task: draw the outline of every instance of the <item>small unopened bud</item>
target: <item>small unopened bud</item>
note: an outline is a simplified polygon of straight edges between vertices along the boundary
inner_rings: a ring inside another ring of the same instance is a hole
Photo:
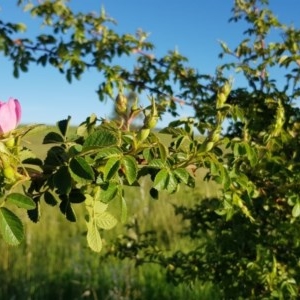
[[[16,171],[10,166],[6,167],[3,170],[3,174],[5,178],[12,182],[16,181]]]
[[[120,93],[119,93],[116,98],[115,103],[115,108],[116,112],[120,115],[124,115],[127,111],[127,103],[128,101],[126,96]]]
[[[12,137],[10,138],[7,140],[6,140],[5,144],[7,148],[12,149],[15,145],[15,138]]]
[[[146,116],[144,120],[144,124],[143,128],[153,129],[156,125],[158,121],[159,118],[156,106],[155,100],[152,97],[151,102],[152,102],[151,109],[150,113],[147,115]]]
[[[226,81],[225,83],[220,89],[217,94],[217,108],[222,108],[227,100],[228,97],[231,91],[232,87],[232,82],[230,81]]]
[[[146,129],[142,129],[138,132],[137,137],[138,143],[141,143],[147,139],[150,133],[150,129],[148,128]]]

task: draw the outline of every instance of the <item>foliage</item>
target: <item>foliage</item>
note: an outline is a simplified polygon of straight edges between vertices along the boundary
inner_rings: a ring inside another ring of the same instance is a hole
[[[127,213],[125,186],[139,186],[140,178],[148,176],[152,182],[149,192],[153,198],[158,198],[162,191],[176,194],[181,184],[194,188],[196,170],[201,169],[208,171],[204,179],[216,182],[220,188],[221,196],[213,199],[196,199],[194,208],[176,207],[176,212],[191,223],[186,233],[200,244],[189,252],[178,251],[170,255],[157,250],[153,244],[137,240],[129,251],[122,246],[131,238],[125,237],[118,242],[112,254],[137,260],[139,264],[145,261],[155,262],[167,267],[169,279],[175,283],[194,280],[211,281],[217,285],[225,298],[282,299],[299,297],[299,219],[300,211],[299,188],[299,108],[294,105],[299,96],[299,45],[300,39],[299,30],[281,23],[269,9],[267,0],[235,0],[231,22],[247,22],[249,28],[244,32],[245,38],[233,51],[222,41],[222,56],[232,57],[232,61],[217,67],[214,77],[201,74],[186,65],[188,60],[175,51],[157,59],[149,52],[154,46],[146,40],[146,34],[140,31],[135,35],[119,35],[109,28],[110,20],[103,9],[99,16],[90,14],[74,14],[62,0],[43,2],[37,5],[28,3],[24,6],[32,15],[40,17],[53,33],[38,35],[35,40],[14,38],[17,34],[25,29],[25,25],[0,22],[0,51],[13,61],[15,77],[22,71],[27,71],[32,63],[55,66],[70,81],[77,79],[89,68],[95,68],[104,75],[105,81],[99,85],[98,94],[101,101],[107,95],[115,100],[119,120],[113,121],[100,119],[93,114],[80,125],[74,135],[68,135],[70,118],[58,122],[58,132],[49,132],[43,141],[51,146],[44,161],[30,157],[22,158],[20,151],[28,152],[18,144],[11,150],[1,143],[1,156],[7,156],[18,175],[12,180],[3,173],[1,189],[4,201],[1,207],[1,231],[4,239],[11,244],[18,244],[22,237],[21,222],[7,207],[12,201],[27,209],[30,220],[39,221],[41,201],[57,206],[69,221],[75,222],[77,218],[73,206],[82,203],[86,208],[87,242],[94,251],[102,250],[100,230],[112,228],[118,220],[125,222]],[[176,119],[160,132],[171,135],[169,143],[165,144],[153,130],[165,111],[171,111],[176,118],[178,103],[193,106],[195,116],[184,119]],[[139,107],[137,101],[129,104],[124,93],[124,89],[139,94],[145,90],[149,95],[150,105],[145,108]],[[116,57],[138,55],[132,71],[114,63]],[[225,78],[228,69],[240,74],[246,85],[234,88],[233,80]],[[138,129],[131,123],[140,112],[144,113],[143,125]],[[119,205],[119,215],[113,215],[109,209],[112,203]],[[23,186],[25,198],[13,190],[18,183]],[[272,37],[274,28],[280,32],[282,38],[277,40]],[[20,136],[17,130],[13,135]]]

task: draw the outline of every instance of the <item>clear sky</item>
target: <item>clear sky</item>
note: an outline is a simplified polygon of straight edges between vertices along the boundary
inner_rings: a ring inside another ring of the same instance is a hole
[[[158,57],[166,54],[168,50],[178,49],[180,53],[189,58],[190,65],[196,68],[202,73],[214,73],[215,67],[222,62],[217,58],[220,51],[218,40],[223,40],[233,47],[242,39],[243,26],[227,22],[230,16],[233,0],[154,0],[150,1],[138,0],[71,0],[70,5],[77,11],[89,12],[94,11],[99,12],[102,5],[108,14],[119,23],[115,28],[119,33],[135,33],[138,28],[150,33],[149,41],[153,42],[156,48],[153,52]],[[32,65],[28,73],[21,73],[20,79],[15,79],[12,75],[12,63],[0,54],[0,100],[5,101],[10,97],[18,98],[21,103],[23,111],[22,123],[40,123],[53,124],[57,121],[71,115],[73,125],[78,124],[93,112],[102,117],[108,117],[112,109],[112,103],[110,99],[105,103],[99,101],[95,92],[101,80],[100,76],[95,72],[88,72],[78,81],[68,84],[63,75],[50,67],[45,68]],[[33,19],[16,6],[16,0],[0,0],[0,19],[7,21],[28,23],[28,36],[41,31],[39,19]],[[296,27],[300,27],[300,0],[270,0],[272,8],[280,20],[289,24],[294,23]],[[189,112],[181,110],[182,116]]]

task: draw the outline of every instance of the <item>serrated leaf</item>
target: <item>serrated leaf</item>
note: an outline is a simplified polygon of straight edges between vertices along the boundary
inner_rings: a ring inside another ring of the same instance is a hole
[[[128,156],[124,156],[122,160],[122,166],[124,167],[125,175],[126,178],[129,184],[131,185],[136,181],[138,172],[138,166],[136,161],[134,157],[127,155]]]
[[[159,155],[160,153],[160,159],[164,162],[166,161],[169,154],[168,155],[168,150],[166,146],[164,144],[160,143],[158,143]]]
[[[107,159],[113,157],[120,157],[122,155],[122,151],[117,147],[108,147],[110,148],[105,148],[99,149],[95,158],[95,160],[104,158]]]
[[[101,185],[100,200],[102,202],[107,203],[114,199],[118,191],[118,186],[117,184],[113,182],[111,182]]]
[[[6,198],[7,203],[11,203],[16,205],[20,208],[29,209],[33,209],[36,207],[36,203],[29,197],[23,194],[17,193],[10,193]]]
[[[165,169],[161,169],[156,175],[154,180],[154,184],[153,186],[156,190],[160,191],[164,189],[166,189],[168,182],[169,176],[169,172]]]
[[[99,253],[102,249],[102,242],[100,234],[98,229],[95,223],[91,221],[89,222],[87,222],[87,242],[89,247],[94,251]]]
[[[83,145],[83,148],[98,147],[104,147],[115,146],[118,144],[118,140],[115,134],[114,134],[107,130],[100,130],[98,131],[97,131],[88,136]]]
[[[43,196],[44,196],[44,199],[45,201],[48,205],[55,206],[58,202],[53,194],[48,191],[46,191]]]
[[[32,222],[37,223],[40,219],[41,214],[40,209],[40,199],[41,198],[37,197],[35,199],[34,197],[34,201],[36,205],[37,206],[33,209],[29,210],[27,210],[27,214],[29,218]]]
[[[24,236],[24,229],[23,225],[21,221],[13,212],[8,209],[4,207],[0,207],[0,231],[6,243],[10,244],[11,245],[18,245],[23,240]]]
[[[188,185],[189,181],[189,180],[191,176],[187,170],[183,168],[179,168],[173,171],[174,174],[179,180],[187,185]]]
[[[57,170],[53,177],[53,182],[55,186],[58,190],[60,194],[67,194],[70,192],[72,185],[72,179],[67,166],[62,166],[61,168]]]
[[[168,177],[167,184],[166,188],[169,193],[173,193],[177,190],[178,184],[178,182],[174,174],[171,172]]]
[[[59,134],[55,132],[49,132],[44,138],[43,140],[43,144],[60,143],[64,142],[64,141],[63,137]]]
[[[111,214],[108,212],[103,212],[103,213],[95,215],[95,220],[97,227],[102,229],[109,230],[113,228],[117,223],[117,219]]]
[[[76,215],[72,207],[68,198],[65,199],[61,201],[59,208],[60,207],[61,212],[65,215],[66,219],[70,221],[71,222],[76,222]]]
[[[119,169],[120,165],[120,159],[116,157],[111,157],[107,162],[104,168],[104,179],[105,181],[109,181],[115,175]]]
[[[94,180],[95,179],[94,174],[94,172],[91,166],[87,163],[85,159],[81,157],[76,157],[71,159],[69,166],[70,173],[72,177],[74,180],[83,184],[87,183]]]
[[[148,166],[151,167],[160,169],[165,167],[166,165],[164,161],[160,159],[154,159],[150,161]]]

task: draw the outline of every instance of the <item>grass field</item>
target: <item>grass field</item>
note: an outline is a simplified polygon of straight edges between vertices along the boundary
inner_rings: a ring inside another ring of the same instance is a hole
[[[193,289],[184,284],[175,286],[166,282],[164,269],[153,264],[135,267],[132,261],[126,259],[121,260],[111,257],[103,260],[103,254],[96,254],[87,248],[85,237],[84,210],[79,204],[76,210],[78,218],[78,223],[69,223],[60,213],[58,207],[50,207],[43,203],[41,213],[41,220],[37,225],[28,220],[26,213],[21,214],[17,211],[18,215],[25,221],[26,233],[26,240],[18,247],[10,247],[1,240],[0,249],[1,253],[0,266],[0,299],[190,299],[217,299],[217,294],[210,285],[202,286],[196,283]],[[187,250],[192,242],[177,235],[183,225],[179,217],[174,214],[172,203],[190,205],[195,201],[201,201],[202,196],[213,196],[217,189],[206,182],[203,182],[199,175],[197,189],[193,191],[183,187],[180,192],[172,196],[163,194],[157,202],[148,196],[148,184],[146,179],[141,184],[141,188],[128,188],[125,196],[129,207],[129,222],[134,218],[138,220],[141,230],[157,230],[159,238],[158,245],[164,249]],[[46,146],[41,145],[41,134],[29,137],[27,146],[33,149],[43,157],[47,150]],[[116,228],[104,234],[106,244],[121,234],[127,233],[124,226],[118,224]]]

